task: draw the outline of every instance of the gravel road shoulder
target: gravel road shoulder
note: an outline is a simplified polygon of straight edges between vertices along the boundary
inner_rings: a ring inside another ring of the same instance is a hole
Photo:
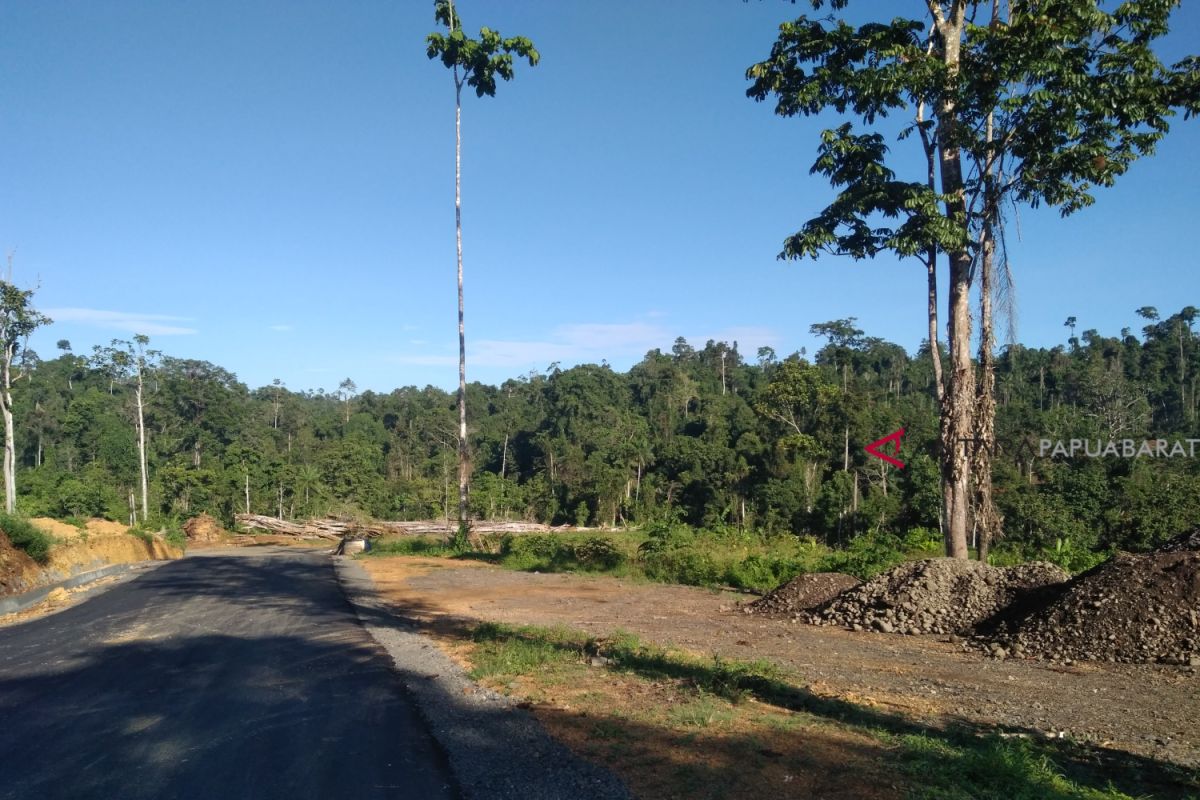
[[[632,796],[623,784],[607,770],[582,760],[549,736],[533,716],[515,706],[512,700],[473,683],[458,666],[402,616],[400,610],[383,600],[363,566],[349,558],[334,556],[335,570],[347,597],[367,631],[388,651],[432,732],[449,757],[451,767],[465,797],[493,800],[560,800],[564,798],[594,798],[598,800],[623,800]]]

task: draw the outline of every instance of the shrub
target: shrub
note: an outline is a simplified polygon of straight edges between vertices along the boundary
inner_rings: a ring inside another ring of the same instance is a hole
[[[902,541],[902,547],[906,552],[915,553],[941,552],[944,544],[941,534],[935,530],[923,527],[913,527],[907,532]]]
[[[639,553],[645,556],[693,546],[696,542],[695,531],[686,525],[674,522],[657,522],[646,526],[645,532],[648,538],[639,548]]]
[[[164,538],[168,544],[180,550],[186,550],[187,544],[187,536],[181,525],[177,520],[173,520],[165,525],[163,529]]]
[[[783,556],[761,555],[752,555],[727,566],[725,573],[725,584],[739,588],[766,591],[781,585],[804,571],[804,564],[798,559]]]
[[[644,569],[648,577],[661,581],[693,585],[708,586],[718,584],[722,576],[722,572],[712,557],[707,554],[688,549],[673,549],[647,553],[643,557]]]
[[[594,536],[574,545],[572,554],[575,561],[581,566],[585,568],[607,570],[613,569],[624,563],[626,557],[616,542],[610,538]]]
[[[379,540],[373,543],[367,554],[379,556],[392,555],[414,555],[445,556],[453,553],[452,546],[440,537],[424,536],[404,536],[395,538]]]
[[[851,541],[845,549],[831,552],[821,562],[820,571],[843,572],[865,580],[904,561],[905,557],[900,539],[892,534],[882,533],[873,533],[859,536]]]
[[[48,560],[50,550],[54,542],[50,536],[37,528],[28,521],[19,517],[0,512],[0,529],[6,534],[13,545],[24,552],[37,562],[44,563]]]

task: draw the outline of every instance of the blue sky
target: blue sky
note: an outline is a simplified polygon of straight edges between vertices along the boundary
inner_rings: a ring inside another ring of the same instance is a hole
[[[434,28],[431,1],[47,1],[0,3],[0,249],[13,252],[15,282],[37,287],[36,304],[57,319],[32,342],[43,358],[65,337],[77,352],[143,331],[168,355],[213,361],[255,387],[280,377],[291,389],[334,389],[345,376],[376,392],[409,384],[455,386],[457,353],[453,197],[453,87],[446,69],[425,57],[423,37]],[[605,359],[621,370],[678,337],[737,340],[748,358],[764,343],[783,353],[819,345],[807,332],[813,322],[855,316],[866,331],[915,349],[924,332],[924,273],[915,262],[776,261],[781,241],[832,197],[822,179],[807,175],[823,120],[782,119],[745,97],[745,67],[767,55],[778,23],[804,12],[804,4],[699,0],[656,3],[464,0],[457,6],[470,32],[484,25],[533,38],[543,59],[489,98],[464,97],[464,231],[469,379],[494,382],[548,367]],[[1017,285],[1018,340],[1034,346],[1063,343],[1067,315],[1107,334],[1143,324],[1133,309],[1150,304],[1167,313],[1200,301],[1193,232],[1200,213],[1200,121],[1179,121],[1154,158],[1142,161],[1092,208],[1064,221],[1053,211],[1022,210],[1009,244]],[[1164,56],[1177,59],[1200,38],[1200,10],[1193,4],[1179,11]],[[895,13],[895,1],[851,3],[858,14]]]

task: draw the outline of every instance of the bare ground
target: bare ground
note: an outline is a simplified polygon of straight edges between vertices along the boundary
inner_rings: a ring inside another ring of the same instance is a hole
[[[1078,663],[1066,666],[1028,660],[992,660],[944,637],[857,632],[744,614],[737,607],[750,597],[686,587],[637,584],[606,577],[514,572],[471,562],[405,557],[364,559],[364,564],[383,594],[407,616],[435,630],[439,622],[485,621],[571,627],[600,636],[621,628],[652,642],[704,656],[771,660],[803,677],[810,692],[939,726],[956,722],[1036,735],[1065,736],[1115,750],[1190,767],[1200,766],[1200,683],[1195,669],[1175,666]]]

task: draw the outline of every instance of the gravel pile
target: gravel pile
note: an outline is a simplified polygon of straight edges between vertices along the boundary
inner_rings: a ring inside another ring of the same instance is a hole
[[[1190,532],[1183,533],[1169,540],[1158,548],[1157,552],[1167,552],[1200,551],[1200,527]]]
[[[852,576],[840,573],[807,573],[796,577],[755,601],[742,607],[743,612],[757,614],[795,614],[813,609],[828,602],[847,590],[859,585],[860,581]]]
[[[1200,666],[1200,552],[1183,549],[1142,555],[1121,554],[1072,580],[1049,603],[1003,619],[995,632],[978,642],[996,657],[1034,656],[1056,661],[1092,660],[1131,663],[1161,663]]]
[[[854,630],[908,633],[965,634],[1027,595],[1031,591],[1066,581],[1069,576],[1056,566],[1040,561],[1007,568],[995,568],[973,560],[938,558],[905,563],[841,594],[809,615],[809,621],[815,624],[847,626]]]

